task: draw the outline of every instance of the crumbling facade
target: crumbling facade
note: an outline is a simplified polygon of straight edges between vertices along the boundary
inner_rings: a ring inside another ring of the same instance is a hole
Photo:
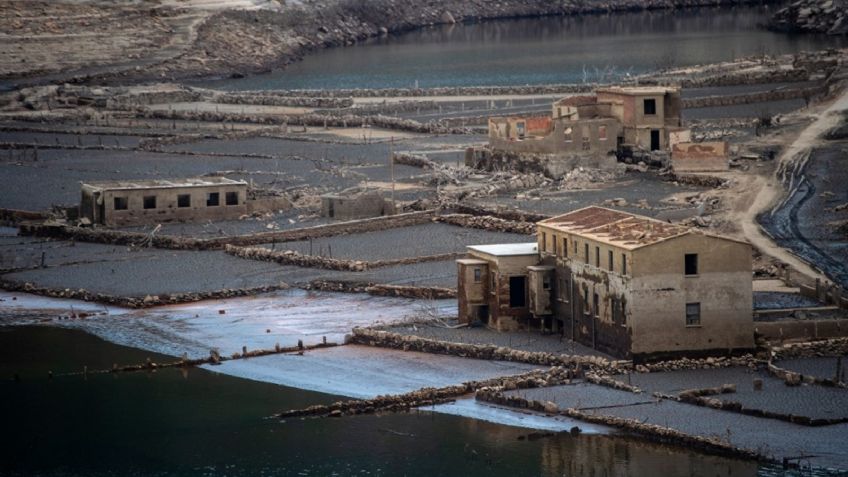
[[[241,181],[236,181],[221,177],[189,179],[123,181],[83,183],[81,189],[80,216],[89,220],[91,224],[110,226],[126,226],[181,221],[220,220],[236,219],[249,212],[247,196],[248,183]]]
[[[539,222],[535,256],[527,244],[519,260],[511,259],[508,267],[503,267],[501,257],[485,250],[499,250],[500,245],[469,247],[469,258],[459,262],[458,295],[461,320],[467,322],[479,320],[496,329],[505,331],[522,327],[533,327],[560,333],[567,337],[618,357],[639,359],[667,355],[699,353],[714,354],[753,349],[753,306],[751,248],[749,244],[725,237],[717,236],[646,217],[599,207],[588,207]],[[518,297],[522,292],[525,296],[523,303]]]
[[[660,150],[667,151],[685,129],[681,127],[682,102],[679,89],[666,87],[611,87],[597,90],[594,95],[571,96],[552,103],[551,117],[507,117],[489,118],[489,149],[494,152],[549,155],[562,162],[567,162],[570,168],[581,166],[604,168],[614,166],[617,161],[616,153],[625,149]]]
[[[673,145],[671,157],[672,167],[675,172],[717,172],[729,170],[729,149],[727,141],[715,141],[698,143],[686,142],[677,143]]]

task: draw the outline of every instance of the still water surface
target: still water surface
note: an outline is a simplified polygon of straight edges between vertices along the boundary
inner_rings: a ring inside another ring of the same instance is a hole
[[[166,357],[111,344],[79,331],[42,327],[0,328],[0,418],[4,424],[0,446],[0,475],[93,476],[119,475],[196,476],[286,475],[299,476],[353,475],[420,476],[652,476],[752,476],[766,472],[753,463],[715,457],[618,436],[549,434],[430,412],[376,416],[279,421],[262,419],[275,411],[335,401],[333,396],[230,377],[199,369],[113,375],[57,376],[64,372],[110,367],[114,363],[133,363]],[[48,380],[48,369],[58,375]]]
[[[845,38],[808,35],[793,36],[771,32],[758,28],[778,6],[722,7],[666,11],[619,13],[615,14],[492,21],[476,24],[436,27],[383,38],[348,47],[333,48],[316,52],[288,68],[261,75],[204,83],[212,87],[239,90],[262,89],[358,88],[451,86],[568,83],[597,80],[607,72],[619,77],[676,65],[682,66],[717,62],[762,53],[790,53],[848,44]]]

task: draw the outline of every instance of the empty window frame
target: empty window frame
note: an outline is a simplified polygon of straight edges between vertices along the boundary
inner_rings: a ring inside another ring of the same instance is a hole
[[[563,256],[567,257],[568,255],[568,242],[566,237],[564,237],[562,243]]]
[[[177,196],[177,204],[178,208],[187,208],[191,206],[191,198],[190,194],[181,194]]]
[[[126,197],[114,197],[114,210],[127,210],[128,208],[128,198]]]
[[[143,208],[146,209],[155,209],[157,206],[156,196],[144,196],[143,199]]]
[[[684,269],[685,275],[689,276],[693,276],[698,275],[698,254],[685,254],[684,261],[685,262]]]
[[[552,250],[554,255],[558,255],[558,244],[557,237],[554,235],[552,235],[552,242],[553,250]]]
[[[239,196],[238,192],[226,192],[225,197],[225,204],[228,206],[238,205],[239,203]]]
[[[207,194],[207,204],[206,202],[207,207],[219,206],[220,204],[220,193],[216,192],[212,192]]]
[[[650,98],[652,99],[644,99],[643,104],[644,111],[644,115],[656,115],[656,99]]]
[[[575,238],[575,240],[573,240],[573,252],[576,259],[578,252],[578,242]]]
[[[625,275],[627,274],[627,258],[625,253],[622,253],[621,257],[622,261],[622,274]]]
[[[547,250],[547,243],[546,239],[547,239],[545,231],[541,233],[540,247],[542,252],[546,252]]]
[[[606,141],[607,139],[607,126],[605,125],[600,125],[598,128],[598,137],[600,141]]]
[[[600,247],[596,246],[595,249],[595,263],[596,267],[600,268]]]
[[[482,272],[481,268],[477,267],[473,269],[474,282],[476,283],[480,283],[482,279]]]
[[[596,318],[599,317],[600,302],[600,298],[598,293],[593,293],[593,314]]]
[[[608,251],[608,267],[610,271],[614,271],[614,254],[612,250]]]
[[[700,326],[701,322],[700,303],[686,303],[686,326]]]
[[[584,245],[584,253],[585,263],[590,264],[589,248],[589,244],[587,243],[585,244]]]
[[[551,290],[551,280],[549,276],[544,276],[542,280],[542,281],[543,290],[547,290],[545,291]]]
[[[583,310],[585,314],[589,314],[589,293],[588,289],[584,289],[583,296]]]

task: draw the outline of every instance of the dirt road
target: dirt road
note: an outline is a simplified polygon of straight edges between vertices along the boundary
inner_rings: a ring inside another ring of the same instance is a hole
[[[763,253],[778,259],[810,278],[818,278],[829,281],[824,274],[786,249],[776,244],[763,230],[757,220],[757,216],[775,207],[790,191],[786,190],[782,179],[784,174],[790,174],[796,167],[801,167],[808,158],[812,150],[821,143],[823,134],[840,123],[841,117],[840,112],[848,110],[848,91],[846,91],[816,115],[816,119],[800,133],[798,137],[787,147],[779,159],[775,175],[766,177],[760,176],[749,176],[749,182],[740,185],[740,190],[758,191],[753,197],[748,208],[740,212],[737,217],[746,239]]]

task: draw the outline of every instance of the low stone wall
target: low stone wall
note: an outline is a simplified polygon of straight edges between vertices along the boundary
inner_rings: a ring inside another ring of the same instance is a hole
[[[500,377],[481,381],[471,381],[457,385],[438,388],[425,388],[408,393],[398,395],[380,396],[372,399],[340,401],[327,405],[316,405],[301,409],[290,410],[281,412],[271,417],[279,419],[310,416],[315,417],[339,417],[347,415],[368,414],[379,412],[403,412],[418,407],[431,406],[454,401],[458,397],[470,394],[480,389],[492,387],[517,388],[540,387],[554,385],[569,380],[572,374],[570,370],[559,368],[554,368],[546,371],[533,371],[515,376]]]
[[[602,357],[558,354],[543,352],[529,352],[491,345],[479,345],[441,341],[364,328],[354,328],[351,342],[371,346],[454,356],[477,359],[518,362],[546,366],[583,366],[593,369],[609,371],[617,371],[617,364]]]
[[[94,302],[129,308],[148,308],[163,305],[195,302],[210,299],[221,299],[260,294],[289,288],[288,284],[282,283],[258,287],[238,289],[223,289],[214,291],[175,293],[164,295],[148,295],[143,297],[131,296],[118,296],[100,293],[96,293],[83,289],[41,287],[28,282],[18,282],[0,279],[0,288],[12,292],[22,292],[56,298],[63,298]]]
[[[393,153],[393,160],[395,164],[407,165],[414,167],[419,167],[425,169],[434,169],[434,162],[425,156],[417,154],[401,153]]]
[[[348,97],[344,98],[320,96],[311,97],[307,96],[292,96],[276,94],[270,92],[262,94],[236,93],[230,93],[220,94],[213,97],[214,103],[227,104],[262,105],[267,106],[280,106],[314,108],[347,108],[353,106],[354,102],[352,98]]]
[[[269,243],[293,241],[347,234],[368,232],[415,225],[429,222],[436,214],[435,210],[421,211],[352,221],[340,222],[310,227],[237,236],[202,239],[163,235],[154,235],[151,239],[147,233],[130,232],[98,228],[82,228],[58,224],[24,223],[19,226],[19,234],[27,236],[49,237],[66,240],[123,245],[131,245],[146,244],[149,240],[149,245],[158,248],[184,250],[221,250],[227,245],[247,246]]]
[[[450,209],[458,213],[479,216],[489,216],[498,218],[509,221],[535,223],[552,217],[548,215],[539,214],[517,210],[509,210],[495,209],[458,203],[449,205]]]
[[[770,341],[801,340],[805,341],[844,337],[848,334],[848,319],[782,319],[777,321],[755,321],[755,332],[761,335],[765,339]]]
[[[785,359],[815,357],[831,357],[848,355],[848,338],[837,338],[831,339],[786,344],[772,348],[774,359]]]
[[[669,173],[663,176],[665,180],[676,182],[683,184],[713,188],[723,188],[728,182],[728,180],[718,177],[702,174],[687,174]]]
[[[136,113],[139,117],[151,119],[177,120],[215,122],[236,122],[271,125],[287,125],[295,128],[299,126],[322,127],[351,127],[368,126],[401,131],[432,134],[468,134],[472,132],[465,128],[444,127],[436,122],[421,123],[417,121],[388,116],[378,115],[365,117],[348,114],[320,114],[314,113],[293,115],[244,114],[227,112],[206,111],[163,110],[143,110]]]
[[[736,105],[803,98],[808,100],[827,91],[822,85],[817,87],[784,89],[758,92],[735,95],[717,96],[711,96],[692,98],[686,98],[682,100],[685,109]]]
[[[378,284],[363,282],[320,280],[310,282],[306,289],[346,293],[367,293],[376,296],[384,296],[419,299],[452,299],[457,297],[457,293],[456,289],[436,287],[400,286],[396,285]]]
[[[457,258],[465,253],[451,253],[377,261],[369,261],[338,259],[313,255],[306,255],[292,250],[276,251],[259,247],[241,247],[226,245],[224,252],[245,259],[273,262],[286,265],[292,265],[301,267],[318,268],[333,270],[361,272],[371,269],[392,266],[447,260]]]

